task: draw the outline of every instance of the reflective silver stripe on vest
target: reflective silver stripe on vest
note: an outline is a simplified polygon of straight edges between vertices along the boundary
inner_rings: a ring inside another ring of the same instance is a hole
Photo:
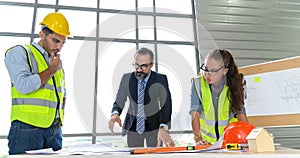
[[[48,107],[52,108],[56,108],[57,106],[57,102],[53,102],[45,100],[40,99],[26,98],[15,98],[13,99],[12,100],[12,105],[34,105]],[[62,107],[62,105],[59,106]]]
[[[60,93],[66,90],[66,89],[61,87],[57,87],[57,92]]]
[[[46,83],[44,86],[40,87],[40,89],[48,89],[54,91],[55,91],[55,90],[54,86]]]
[[[215,126],[215,120],[210,120],[206,119],[206,116],[202,113],[201,112],[200,117],[201,119],[205,120],[205,123],[210,126]]]
[[[202,129],[200,129],[201,131],[202,132],[206,135],[212,138],[217,139],[216,134],[209,133],[206,131]]]
[[[41,89],[48,89],[54,91],[55,91],[55,87],[52,85],[46,83],[45,85],[40,88]],[[57,87],[57,92],[63,92],[63,89],[65,89],[61,87]]]
[[[36,74],[39,73],[38,66],[36,65],[38,65],[36,61],[37,60],[32,60],[35,59],[33,54],[30,49],[27,45],[25,45],[26,49],[28,52],[30,56],[30,60],[32,65],[31,64],[32,68],[32,73]]]
[[[205,120],[206,124],[210,126],[215,126],[215,120],[210,120],[206,119],[205,115],[202,113],[201,112],[200,117],[201,119]],[[228,125],[229,121],[227,120],[218,120],[218,125],[220,126],[224,126]]]
[[[218,120],[218,125],[220,126],[224,126],[228,125],[229,121],[227,120]]]

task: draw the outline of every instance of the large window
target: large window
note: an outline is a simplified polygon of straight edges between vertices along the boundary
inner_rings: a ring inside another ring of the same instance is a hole
[[[132,65],[133,55],[138,48],[145,47],[152,49],[155,54],[156,63],[153,70],[167,75],[173,100],[172,131],[180,131],[189,129],[190,117],[188,113],[189,105],[190,78],[195,76],[199,65],[196,42],[195,21],[193,10],[193,1],[181,0],[145,0],[141,1],[135,0],[88,0],[84,2],[77,0],[70,1],[64,0],[41,0],[0,1],[0,14],[10,16],[1,16],[0,37],[0,50],[3,54],[9,47],[19,44],[27,44],[33,41],[38,42],[40,28],[39,24],[44,16],[50,12],[58,11],[63,13],[69,21],[71,34],[75,37],[68,39],[61,52],[67,83],[67,101],[63,131],[64,136],[90,136],[91,140],[104,142],[111,140],[118,144],[121,140],[117,142],[113,139],[105,139],[100,136],[109,135],[107,123],[122,74],[133,71]],[[6,148],[6,138],[10,125],[10,110],[11,106],[10,95],[10,80],[4,64],[4,54],[0,58],[1,87],[0,94],[1,105],[0,116],[0,134],[1,148]],[[16,11],[23,13],[15,15]],[[122,116],[124,121],[124,113]],[[121,131],[120,127],[117,131]]]

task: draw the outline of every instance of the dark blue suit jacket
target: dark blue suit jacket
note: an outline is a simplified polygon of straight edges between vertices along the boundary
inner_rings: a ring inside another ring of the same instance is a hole
[[[168,81],[166,75],[160,74],[152,71],[146,86],[144,100],[144,104],[145,114],[147,118],[147,121],[151,130],[157,130],[161,123],[166,124],[171,128],[171,122],[172,106],[171,95],[169,90]],[[122,136],[126,135],[128,131],[131,127],[136,119],[137,109],[137,94],[138,80],[135,76],[134,72],[130,73],[124,74],[121,80],[114,105],[113,104],[112,112],[117,111],[120,115],[124,109],[125,103],[128,97],[130,102],[128,110],[123,125]]]

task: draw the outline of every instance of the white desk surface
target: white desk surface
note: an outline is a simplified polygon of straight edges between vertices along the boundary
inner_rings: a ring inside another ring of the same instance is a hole
[[[196,157],[198,158],[200,157],[219,158],[250,158],[248,157],[254,158],[252,157],[267,158],[280,157],[284,158],[295,157],[299,158],[300,156],[300,150],[282,147],[277,147],[275,152],[252,153],[246,151],[244,152],[225,152],[219,153],[221,152],[199,153],[179,153],[157,154],[148,154],[130,155],[126,153],[111,154],[99,155],[60,155],[56,154],[44,155],[11,155],[7,157],[12,158],[23,158],[27,157],[38,158],[40,157],[45,158],[61,158],[68,157],[77,158],[82,157],[86,158],[107,157],[115,157],[120,158],[125,157],[149,157],[149,158],[153,157],[157,158],[158,157],[162,157],[183,158],[187,157],[191,158]]]

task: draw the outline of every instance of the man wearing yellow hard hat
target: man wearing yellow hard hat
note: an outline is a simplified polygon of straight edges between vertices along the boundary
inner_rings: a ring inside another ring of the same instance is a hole
[[[11,127],[8,136],[8,140],[9,154],[22,154],[26,151],[48,148],[52,148],[54,151],[62,149],[62,134],[61,127],[63,123],[64,112],[64,108],[66,101],[65,79],[59,52],[60,52],[68,37],[70,38],[69,25],[67,20],[62,13],[55,12],[47,15],[40,24],[42,29],[39,33],[40,39],[38,43],[33,42],[27,45],[17,45],[7,50],[5,56],[5,64],[11,79],[11,94],[12,98],[11,117]]]

